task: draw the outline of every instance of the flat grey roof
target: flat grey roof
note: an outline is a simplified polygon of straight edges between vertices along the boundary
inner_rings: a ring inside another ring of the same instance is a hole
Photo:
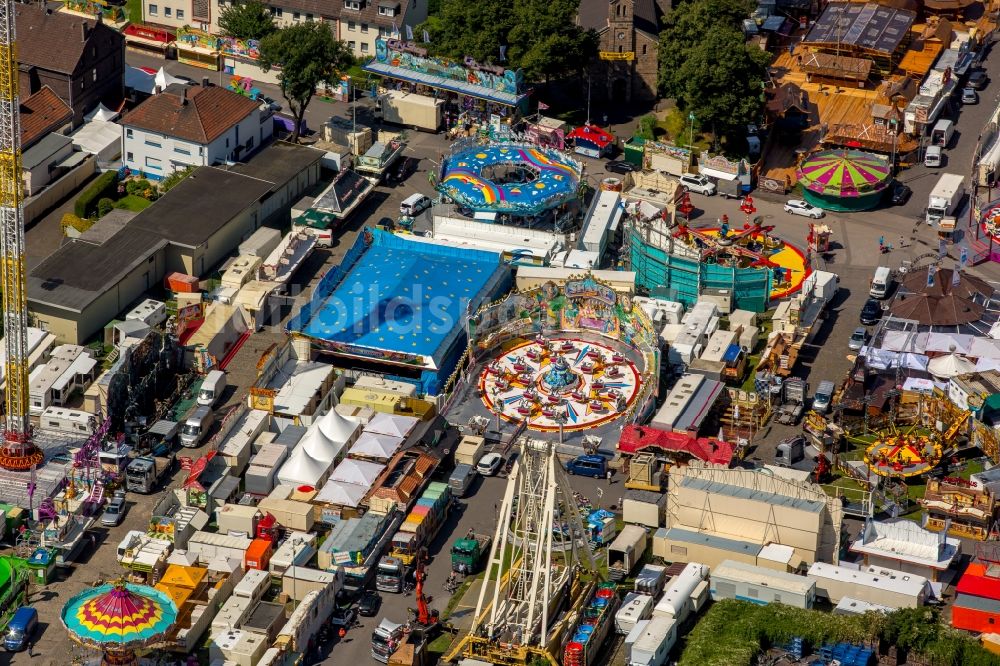
[[[732,552],[756,555],[762,548],[761,544],[729,538],[677,528],[668,528],[663,536],[672,540],[707,546]]]
[[[109,288],[117,283],[155,252],[168,243],[159,235],[135,228],[127,227],[121,229],[102,244],[95,244],[76,239],[62,246],[30,271],[27,277],[29,301],[81,312]]]
[[[236,216],[269,193],[272,187],[272,183],[216,167],[200,167],[176,185],[153,205],[141,212],[130,222],[129,226],[156,234],[174,244],[190,247],[197,247],[205,243]]]
[[[826,506],[820,501],[789,497],[789,496],[732,485],[699,478],[686,477],[681,480],[681,486],[727,496],[738,499],[754,500],[797,509],[814,513],[819,513]]]
[[[1000,600],[996,600],[987,598],[964,594],[958,594],[953,606],[988,612],[1000,612]]]
[[[231,170],[244,175],[269,182],[275,187],[283,186],[309,167],[320,161],[324,153],[312,147],[292,144],[284,141],[276,141],[266,148],[256,153],[245,162],[236,164]]]
[[[22,167],[30,170],[40,165],[54,153],[67,145],[72,143],[72,139],[64,135],[52,132],[48,134],[22,154]]]
[[[721,382],[706,378],[700,385],[673,426],[674,432],[689,432],[698,430],[721,393],[723,386]]]

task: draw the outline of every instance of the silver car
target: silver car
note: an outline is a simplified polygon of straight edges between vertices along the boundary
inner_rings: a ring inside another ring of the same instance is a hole
[[[867,330],[863,327],[859,327],[854,330],[849,340],[848,346],[851,351],[860,351],[867,341]]]
[[[122,521],[127,511],[126,499],[124,493],[116,493],[110,501],[101,517],[101,523],[103,526],[112,527],[119,525]]]

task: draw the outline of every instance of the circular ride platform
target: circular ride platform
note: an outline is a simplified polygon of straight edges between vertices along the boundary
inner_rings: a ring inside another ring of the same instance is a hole
[[[443,175],[437,189],[460,205],[479,211],[487,211],[517,215],[533,215],[562,204],[576,197],[582,171],[581,165],[569,156],[556,150],[527,145],[504,144],[487,146],[473,146],[460,150],[448,158],[443,169]]]
[[[521,342],[509,348],[485,367],[479,376],[479,392],[488,410],[511,422],[527,421],[527,429],[544,432],[558,432],[561,422],[564,432],[588,429],[613,421],[629,410],[638,395],[642,382],[640,371],[624,349],[616,349],[611,342],[599,343],[568,337],[553,337]]]
[[[933,441],[929,436],[916,434],[898,434],[879,439],[872,443],[865,452],[864,459],[871,471],[881,476],[892,477],[909,477],[922,475],[934,469],[940,462],[943,455],[941,445]]]

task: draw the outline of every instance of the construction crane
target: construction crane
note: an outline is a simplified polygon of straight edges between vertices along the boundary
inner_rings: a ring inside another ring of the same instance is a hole
[[[40,464],[43,459],[42,452],[33,444],[29,413],[29,384],[27,337],[27,293],[24,257],[23,183],[22,178],[19,115],[18,72],[15,26],[15,3],[11,0],[3,0],[0,4],[0,287],[3,291],[2,298],[6,380],[3,442],[0,446],[0,467],[10,470],[26,471]]]

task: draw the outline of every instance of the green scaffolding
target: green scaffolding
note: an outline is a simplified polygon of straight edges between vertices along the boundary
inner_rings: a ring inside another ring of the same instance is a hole
[[[773,273],[772,269],[762,267],[740,268],[712,263],[704,263],[692,258],[680,257],[646,243],[633,227],[628,230],[629,259],[632,271],[636,272],[636,285],[652,297],[682,302],[687,306],[693,305],[706,290],[731,290],[734,308],[760,313],[766,311],[769,305]]]

